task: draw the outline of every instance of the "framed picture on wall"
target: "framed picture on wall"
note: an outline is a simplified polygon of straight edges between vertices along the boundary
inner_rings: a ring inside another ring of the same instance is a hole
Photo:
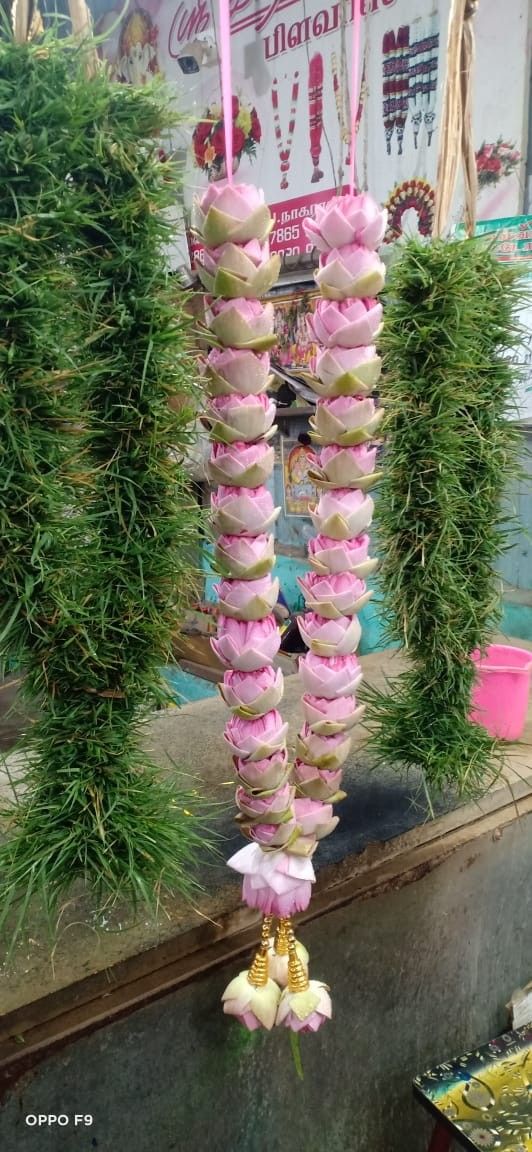
[[[316,345],[311,339],[308,331],[307,317],[315,306],[315,302],[319,297],[315,290],[309,290],[280,295],[273,298],[275,331],[278,343],[273,356],[280,366],[287,369],[308,368],[317,351]]]
[[[301,443],[296,439],[281,437],[281,454],[283,489],[284,516],[309,516],[309,505],[315,504],[319,497],[318,490],[310,479],[308,473],[319,465],[319,460],[316,452],[312,447]]]

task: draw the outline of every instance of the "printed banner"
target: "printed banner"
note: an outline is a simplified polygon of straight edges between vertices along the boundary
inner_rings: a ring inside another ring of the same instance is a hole
[[[237,179],[261,185],[277,219],[272,246],[282,254],[285,271],[311,271],[312,250],[303,233],[302,220],[347,183],[352,120],[357,124],[356,160],[359,184],[388,206],[390,215],[389,240],[406,228],[429,234],[432,222],[439,128],[445,64],[449,0],[233,0],[231,10],[234,169]],[[207,0],[133,0],[123,17],[121,0],[91,0],[97,34],[112,30],[103,50],[119,80],[139,84],[161,72],[171,84],[178,104],[188,121],[169,145],[185,162],[184,214],[188,223],[193,196],[225,174],[216,2]],[[475,139],[480,190],[479,215],[485,218],[515,215],[522,208],[521,177],[527,91],[527,0],[513,0],[504,10],[504,58],[501,49],[501,0],[483,0],[475,20],[477,45],[475,119]],[[353,3],[361,3],[362,18],[361,94],[350,92],[350,46]],[[455,220],[461,219],[461,195],[457,196]]]

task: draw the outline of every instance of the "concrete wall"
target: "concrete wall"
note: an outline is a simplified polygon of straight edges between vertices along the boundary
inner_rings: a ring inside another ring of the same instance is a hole
[[[531,978],[532,924],[529,877],[532,873],[532,815],[463,846],[433,871],[405,886],[325,915],[305,928],[304,938],[311,951],[313,973],[331,983],[336,1018],[316,1036],[302,1038],[305,1081],[295,1079],[287,1033],[248,1035],[222,1016],[218,998],[236,966],[220,969],[130,1017],[81,1040],[43,1063],[9,1097],[0,1116],[1,1152],[83,1152],[96,1148],[109,1152],[318,1152],[421,1152],[426,1148],[427,1120],[410,1093],[412,1076],[497,1034],[507,1025],[504,1005],[515,988]],[[92,1128],[37,1132],[25,1126],[26,1113],[92,1113]]]

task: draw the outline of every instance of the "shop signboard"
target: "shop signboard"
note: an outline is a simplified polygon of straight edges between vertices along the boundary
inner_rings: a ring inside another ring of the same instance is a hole
[[[231,0],[231,27],[236,179],[261,185],[276,217],[271,247],[282,254],[284,271],[310,272],[314,256],[301,222],[346,185],[352,120],[357,124],[356,160],[359,183],[389,208],[389,240],[398,234],[406,221],[428,235],[432,221],[450,0]],[[218,4],[213,0],[132,0],[124,12],[122,0],[91,0],[97,34],[111,32],[103,50],[117,78],[140,84],[159,72],[165,76],[187,121],[169,145],[181,154],[185,165],[184,214],[189,223],[193,198],[222,173],[223,133],[215,128],[220,116],[220,88]],[[513,0],[504,11],[504,59],[501,47],[501,0],[482,0],[475,23],[477,44],[475,134],[480,191],[479,214],[485,218],[509,216],[522,208],[522,159],[528,86],[528,0]],[[361,95],[350,92],[350,42],[354,3],[360,3],[362,12]],[[461,193],[457,194],[454,219],[461,219]]]

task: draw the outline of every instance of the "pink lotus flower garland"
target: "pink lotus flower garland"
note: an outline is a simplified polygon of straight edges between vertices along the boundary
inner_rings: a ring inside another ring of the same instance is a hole
[[[336,823],[331,805],[345,795],[341,790],[342,766],[351,750],[351,730],[364,711],[356,703],[356,691],[362,676],[356,653],[362,631],[357,615],[370,596],[364,580],[376,566],[368,554],[373,502],[367,491],[379,476],[375,471],[377,449],[374,440],[382,415],[370,395],[380,375],[380,362],[375,345],[382,325],[382,306],[373,298],[384,286],[384,268],[375,250],[383,239],[387,218],[368,195],[344,195],[317,211],[316,219],[303,222],[306,233],[321,254],[316,280],[323,295],[308,323],[311,335],[318,345],[314,386],[319,398],[312,423],[312,438],[322,446],[319,469],[313,477],[321,492],[318,502],[310,512],[317,534],[309,543],[309,558],[313,570],[299,580],[307,610],[298,623],[308,651],[300,660],[304,721],[298,737],[292,783],[296,789],[295,809],[304,831],[312,826],[315,836],[326,835]],[[285,999],[279,1017],[291,1027],[293,1008]],[[317,1014],[323,1009],[317,988]],[[313,806],[303,813],[300,806],[305,803]]]
[[[315,877],[311,859],[319,839],[331,832],[337,823],[329,797],[338,799],[334,767],[343,761],[346,723],[335,721],[334,753],[310,722],[300,736],[301,751],[321,768],[320,788],[305,793],[306,779],[303,773],[292,783],[286,745],[287,727],[277,709],[283,694],[282,672],[272,667],[281,642],[273,610],[280,587],[271,574],[275,559],[272,529],[279,512],[266,485],[274,467],[274,453],[268,442],[274,431],[275,403],[265,394],[270,380],[268,350],[274,345],[273,306],[259,301],[278,278],[280,259],[269,252],[268,236],[274,224],[261,192],[251,185],[210,184],[198,208],[198,231],[206,245],[199,275],[207,291],[207,322],[217,346],[210,351],[203,366],[210,400],[205,417],[213,443],[209,466],[211,481],[219,486],[211,498],[213,521],[219,536],[214,553],[224,576],[216,586],[220,611],[213,649],[226,669],[220,691],[232,714],[223,734],[233,757],[239,825],[250,843],[234,855],[228,865],[243,876],[243,900],[264,914],[261,943],[250,968],[231,981],[223,996],[224,1012],[237,1017],[249,1030],[279,1024],[297,1031],[316,1031],[332,1012],[326,985],[308,979],[305,953],[293,934],[290,917],[308,906]],[[307,624],[316,652],[351,652],[357,641],[357,624],[345,618],[366,590],[356,574],[344,571],[328,580],[315,574],[315,610]],[[330,507],[332,521],[367,526],[371,519],[371,504],[360,505],[350,492],[347,501]],[[379,325],[379,314],[368,310],[345,313],[344,326],[372,336]],[[375,374],[374,348],[364,357],[346,365],[369,383]],[[360,443],[359,426],[344,422],[347,444]],[[324,600],[329,608],[329,623],[324,629],[316,613]],[[345,418],[342,410],[330,414],[332,429]],[[341,275],[353,277],[352,256]],[[375,269],[363,267],[362,276],[375,279]],[[280,921],[272,938],[273,917]]]

